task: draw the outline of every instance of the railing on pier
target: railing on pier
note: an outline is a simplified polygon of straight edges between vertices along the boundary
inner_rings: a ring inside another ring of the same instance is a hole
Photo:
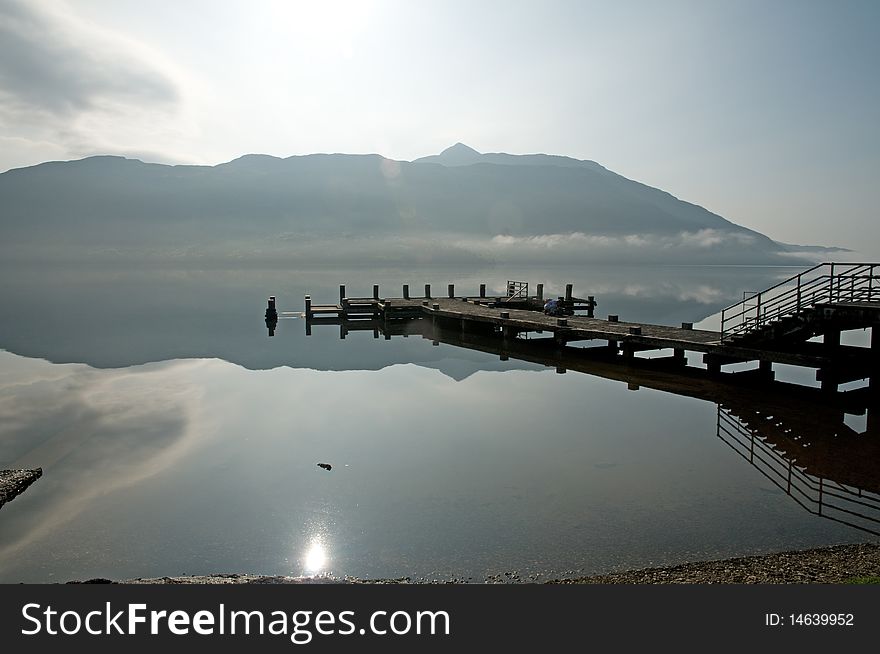
[[[810,513],[826,518],[875,535],[880,535],[880,495],[867,490],[851,487],[835,481],[811,475],[780,454],[753,429],[748,428],[730,410],[718,405],[717,436],[750,463],[768,479]]]
[[[507,299],[528,299],[528,282],[507,281]]]
[[[722,343],[734,336],[748,334],[787,316],[797,315],[803,310],[822,303],[880,301],[880,289],[876,280],[880,279],[875,272],[880,272],[880,263],[823,263],[815,266],[761,292],[746,294],[743,300],[722,310],[721,319]]]

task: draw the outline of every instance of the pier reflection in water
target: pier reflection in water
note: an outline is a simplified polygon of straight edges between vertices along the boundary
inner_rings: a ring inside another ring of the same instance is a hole
[[[873,382],[855,389],[832,391],[776,380],[762,369],[720,375],[685,365],[680,357],[638,358],[623,359],[605,347],[574,347],[560,344],[552,338],[506,338],[501,334],[479,334],[446,328],[429,320],[395,321],[338,319],[320,321],[338,325],[342,340],[351,332],[370,331],[374,338],[418,335],[437,345],[441,343],[497,355],[501,360],[515,359],[554,368],[561,374],[570,370],[626,383],[631,391],[643,387],[713,402],[717,407],[716,435],[808,512],[874,535],[880,535],[880,394]],[[866,431],[858,432],[845,422],[846,414],[865,416]],[[306,322],[307,334],[311,334],[312,321]]]
[[[880,535],[880,443],[876,429],[857,434],[842,421],[834,424],[819,420],[795,420],[794,425],[779,413],[779,408],[742,410],[748,417],[740,417],[730,408],[718,405],[717,436],[726,443],[807,511],[875,535]],[[814,419],[816,415],[801,405],[799,411]]]

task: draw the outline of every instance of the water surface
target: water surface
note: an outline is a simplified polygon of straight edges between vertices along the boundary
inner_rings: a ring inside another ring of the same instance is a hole
[[[574,281],[576,295],[596,295],[600,314],[667,324],[708,319],[725,305],[790,273],[788,269],[632,267],[553,270],[288,271],[14,270],[0,284],[0,467],[43,467],[44,476],[0,513],[0,580],[8,582],[235,572],[385,577],[482,579],[506,571],[537,579],[871,539],[870,534],[810,513],[720,436],[721,412],[714,402],[572,371],[561,376],[552,368],[440,343],[416,334],[384,340],[364,331],[340,339],[338,328],[317,326],[307,338],[301,318],[282,319],[271,339],[261,318],[267,294],[277,295],[280,310],[299,311],[304,293],[332,302],[345,282],[350,295],[369,295],[375,282],[389,295],[399,295],[399,283],[476,291],[481,281],[500,291],[508,277],[544,283],[549,296]],[[740,401],[732,420],[747,417]],[[859,479],[876,481],[870,468]]]

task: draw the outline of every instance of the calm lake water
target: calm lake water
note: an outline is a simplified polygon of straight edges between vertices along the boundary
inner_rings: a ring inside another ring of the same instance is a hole
[[[411,335],[375,338],[370,330],[340,337],[339,327],[316,326],[309,337],[299,316],[282,317],[272,338],[262,320],[268,294],[277,296],[279,311],[301,312],[306,292],[317,301],[336,301],[340,282],[351,296],[369,295],[377,282],[383,295],[400,296],[400,283],[474,293],[482,281],[498,294],[510,278],[544,283],[547,295],[559,295],[571,281],[578,296],[596,295],[599,315],[664,324],[694,321],[715,329],[720,308],[796,272],[786,268],[604,266],[575,269],[265,270],[4,269],[0,289],[0,468],[43,467],[43,477],[0,511],[0,582],[24,582],[231,572],[482,580],[508,572],[525,581],[866,540],[873,535],[808,511],[816,506],[777,485],[768,469],[787,465],[763,427],[765,469],[748,460],[756,410],[777,431],[809,429],[803,437],[826,457],[799,456],[804,484],[816,483],[825,459],[838,460],[839,481],[872,493],[880,481],[864,460],[871,457],[864,415],[798,422],[798,406],[770,413],[747,396],[717,402],[654,389],[644,382],[555,369]],[[780,370],[779,376],[815,385],[811,371]],[[804,404],[801,414],[832,414]]]

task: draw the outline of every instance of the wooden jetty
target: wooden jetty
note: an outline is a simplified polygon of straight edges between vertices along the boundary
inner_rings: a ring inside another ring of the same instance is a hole
[[[630,391],[647,388],[712,402],[717,405],[716,436],[808,512],[880,536],[880,343],[880,294],[877,283],[880,264],[826,264],[816,266],[760,293],[752,293],[722,311],[722,331],[695,330],[689,322],[677,327],[620,321],[619,316],[595,317],[596,298],[576,299],[569,284],[559,302],[566,316],[550,316],[543,314],[543,287],[531,296],[525,283],[508,282],[507,295],[487,297],[484,284],[475,296],[458,296],[450,284],[444,297],[435,297],[427,285],[423,297],[413,297],[405,285],[401,297],[385,298],[374,285],[372,297],[348,298],[342,286],[338,304],[314,305],[306,295],[306,330],[309,335],[313,325],[338,325],[341,339],[355,331],[372,331],[374,338],[419,335],[437,345],[442,343],[555,368],[558,373],[577,371],[625,383]],[[775,380],[772,367],[777,363],[815,368],[821,389]],[[841,331],[872,327],[870,349],[840,344]],[[759,363],[752,371],[723,372],[722,365],[750,361]],[[865,415],[865,433],[858,433],[845,422],[845,415]],[[672,355],[647,358],[636,356],[637,351],[672,350]],[[705,368],[688,365],[687,351],[701,353]],[[842,382],[868,378],[868,385],[840,391]],[[599,340],[600,346],[578,347],[571,344]]]
[[[757,369],[747,372],[754,377],[773,378],[773,363],[815,368],[823,389],[834,392],[840,384],[873,376],[880,367],[880,330],[872,329],[871,349],[841,345],[840,332],[852,329],[872,327],[880,324],[880,263],[828,263],[815,266],[767,290],[748,295],[743,300],[722,310],[722,331],[695,330],[692,323],[670,326],[622,321],[618,315],[595,318],[596,298],[574,298],[571,283],[557,301],[563,316],[544,315],[543,284],[531,296],[525,282],[508,282],[506,296],[487,296],[485,283],[475,295],[456,295],[454,285],[449,284],[442,296],[433,295],[431,286],[426,284],[423,296],[412,296],[408,285],[403,285],[401,297],[382,297],[379,286],[374,284],[372,297],[347,297],[345,286],[340,286],[339,303],[313,304],[311,296],[304,297],[307,334],[315,324],[340,324],[340,336],[359,328],[381,330],[388,338],[398,324],[423,320],[449,331],[493,337],[502,342],[513,342],[527,335],[542,334],[557,347],[581,341],[603,341],[608,353],[621,363],[631,362],[640,351],[672,350],[667,362],[685,367],[688,352],[702,353],[702,360],[710,374],[720,374],[724,365],[757,361]],[[823,342],[812,342],[815,336],[823,336]]]

